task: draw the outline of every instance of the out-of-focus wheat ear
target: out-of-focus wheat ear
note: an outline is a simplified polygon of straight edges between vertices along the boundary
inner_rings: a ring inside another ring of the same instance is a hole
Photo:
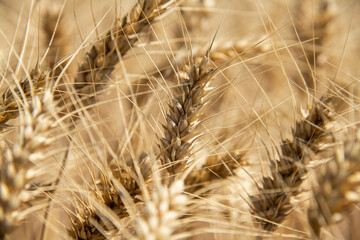
[[[76,239],[106,239],[107,235],[116,230],[116,226],[112,223],[100,209],[93,205],[91,201],[86,200],[81,204],[83,209],[76,209],[76,216],[71,218],[72,228],[69,232],[70,235]],[[98,180],[95,189],[91,190],[94,198],[92,201],[97,201],[99,205],[109,208],[120,220],[128,216],[127,210],[121,198],[121,194],[117,190],[112,182],[105,178]],[[127,189],[135,189],[135,183],[130,179],[125,177],[120,180],[124,180],[126,185],[124,187]],[[139,202],[135,193],[129,193],[131,196],[134,204]]]
[[[306,58],[307,65],[301,68],[301,72],[304,79],[309,88],[315,87],[314,82],[316,78],[317,67],[321,67],[321,63],[319,60],[319,56],[323,53],[323,49],[326,42],[330,35],[329,32],[329,27],[331,22],[335,15],[334,10],[334,2],[329,0],[322,0],[310,1],[306,0],[304,1],[298,1],[298,9],[300,9],[301,15],[297,19],[295,23],[296,28],[298,36],[300,41],[305,41],[314,40],[303,44],[303,53]],[[309,12],[309,6],[314,6],[314,10]]]
[[[176,180],[168,187],[160,183],[152,192],[151,199],[145,200],[143,212],[142,216],[136,219],[135,236],[132,238],[138,240],[153,239],[164,240],[173,239],[173,233],[181,228],[181,224],[179,222],[179,218],[182,217],[184,212],[186,212],[187,202],[187,197],[183,194],[184,184],[182,180]]]
[[[112,73],[116,64],[120,62],[120,57],[125,55],[130,49],[134,47],[141,33],[154,22],[154,20],[169,9],[175,1],[173,0],[138,0],[134,7],[130,11],[127,15],[120,19],[116,20],[115,24],[109,32],[100,40],[94,44],[79,68],[74,87],[79,93],[84,94],[93,93],[101,88],[103,80]]]
[[[251,39],[249,40],[243,39],[240,41],[232,42],[228,42],[219,46],[215,46],[213,51],[210,54],[210,59],[215,62],[223,62],[235,57],[240,57],[244,60],[249,59],[255,59],[261,56],[271,52],[271,45],[264,43],[263,40],[258,41]]]
[[[194,193],[194,192],[207,186],[217,181],[222,180],[235,175],[235,171],[238,167],[247,165],[246,161],[243,154],[234,153],[234,154],[222,156],[216,155],[207,157],[206,161],[201,167],[193,169],[186,177],[184,181],[185,181],[185,191],[190,193]]]
[[[129,215],[127,208],[123,201],[124,194],[116,187],[115,181],[125,188],[127,193],[130,197],[133,204],[141,203],[141,198],[138,197],[142,194],[142,190],[139,186],[139,181],[136,177],[137,172],[134,165],[137,164],[142,178],[146,184],[150,181],[151,175],[151,166],[149,166],[149,158],[143,154],[135,164],[131,158],[127,161],[119,162],[119,160],[111,161],[109,167],[109,171],[112,171],[112,176],[114,180],[109,179],[107,172],[103,172],[94,186],[92,195],[100,204],[110,209],[120,219],[130,216]],[[108,216],[95,206],[91,205],[91,201],[83,200],[85,201],[81,204],[84,208],[77,210],[77,216],[71,220],[73,229],[69,230],[70,235],[76,239],[106,239],[106,234],[119,231],[113,223],[108,218]]]
[[[284,140],[281,145],[281,150],[279,154],[279,160],[275,161],[271,160],[271,177],[263,177],[262,184],[263,186],[259,188],[259,193],[250,197],[252,204],[251,208],[256,222],[260,224],[263,229],[269,231],[274,231],[279,223],[281,223],[294,207],[290,202],[291,197],[300,194],[299,188],[303,181],[307,173],[306,167],[315,157],[319,152],[321,148],[330,138],[331,130],[327,128],[328,123],[333,120],[333,114],[329,108],[331,108],[331,101],[328,97],[321,101],[313,104],[308,113],[304,114],[304,119],[296,122],[296,125],[292,132],[293,140]]]
[[[180,8],[180,12],[184,21],[184,24],[186,28],[186,32],[192,37],[204,37],[201,35],[205,33],[209,28],[209,19],[211,16],[211,12],[209,12],[209,8],[215,7],[216,1],[214,0],[186,0],[181,2]],[[183,37],[184,32],[181,32],[181,36]]]
[[[27,174],[33,162],[42,158],[42,150],[49,145],[51,139],[47,137],[49,131],[55,124],[53,117],[55,113],[55,106],[53,100],[53,95],[51,90],[45,90],[43,96],[33,96],[29,103],[25,102],[24,107],[24,111],[22,115],[17,138],[13,146],[5,150],[2,144],[2,159],[0,185],[0,238],[2,239],[16,226],[17,222],[21,220],[19,218],[22,208],[22,195],[27,179],[32,177]]]
[[[39,66],[37,66],[30,72],[29,76],[23,79],[19,82],[13,84],[7,88],[3,94],[0,99],[0,131],[7,127],[7,122],[11,119],[17,118],[19,115],[19,110],[21,110],[21,105],[26,104],[27,101],[31,100],[32,96],[36,95],[43,94],[45,87],[51,80],[50,76],[50,71],[46,70],[41,70]],[[21,99],[25,103],[19,104]]]
[[[57,77],[61,71],[60,66],[56,66],[57,63],[68,54],[69,49],[69,37],[65,27],[63,12],[64,3],[57,0],[45,4],[45,8],[44,13],[42,17],[42,28],[45,40],[45,44],[47,45],[47,49],[44,55],[43,62],[45,59],[45,64],[40,64],[52,69],[52,74]],[[61,66],[64,66],[66,62],[62,62]]]
[[[116,231],[116,226],[106,217],[106,213],[103,213],[101,208],[96,207],[91,201],[84,200],[82,204],[83,209],[78,209],[75,217],[71,218],[72,228],[69,232],[70,236],[76,239],[107,239],[107,236]],[[96,189],[92,190],[92,194],[94,198],[92,201],[97,201],[102,208],[108,208],[116,215],[118,219],[123,219],[129,215],[125,205],[122,200],[121,195],[116,189],[111,181],[104,179],[100,179],[97,183]],[[125,188],[134,188],[135,183],[127,179]],[[134,193],[130,193],[134,204],[139,202]]]
[[[166,123],[163,127],[165,137],[160,139],[160,160],[170,173],[177,173],[184,169],[187,161],[191,154],[191,149],[198,134],[196,134],[195,129],[199,123],[200,117],[200,110],[206,102],[205,100],[205,96],[209,89],[208,88],[209,83],[213,80],[213,75],[214,71],[207,69],[208,56],[204,57],[199,65],[195,63],[191,63],[187,70],[185,71],[187,75],[180,80],[180,84],[177,89],[178,91],[177,95],[171,100],[166,118]]]
[[[308,218],[309,224],[312,230],[313,238],[319,238],[321,230],[321,228],[338,222],[343,219],[343,214],[352,207],[354,203],[358,203],[360,200],[360,182],[359,178],[360,174],[360,132],[358,129],[356,138],[352,140],[347,140],[340,146],[336,146],[334,153],[334,157],[328,162],[326,164],[319,175],[317,175],[317,179],[319,186],[315,187],[312,192],[312,202],[310,207],[308,210]]]

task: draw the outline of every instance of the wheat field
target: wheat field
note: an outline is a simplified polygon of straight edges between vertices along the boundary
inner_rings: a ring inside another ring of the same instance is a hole
[[[0,239],[144,239],[149,240],[190,239],[360,239],[360,204],[360,103],[360,2],[356,0],[104,0],[0,0],[0,70],[1,76],[0,97]]]

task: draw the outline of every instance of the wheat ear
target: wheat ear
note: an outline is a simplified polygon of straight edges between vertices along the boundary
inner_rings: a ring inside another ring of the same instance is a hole
[[[199,64],[191,63],[186,72],[187,76],[181,79],[180,86],[177,87],[178,95],[172,99],[169,105],[169,111],[166,117],[166,125],[163,125],[164,133],[165,137],[160,139],[160,159],[163,165],[166,166],[170,173],[178,173],[186,166],[186,162],[190,155],[190,151],[197,136],[194,131],[199,123],[199,118],[200,110],[205,103],[205,94],[207,93],[209,84],[213,79],[213,75],[214,71],[207,69],[208,56],[205,56]]]
[[[33,162],[42,158],[41,152],[45,147],[49,145],[50,141],[47,135],[49,130],[54,124],[53,117],[54,105],[52,101],[53,97],[51,90],[46,90],[43,96],[35,96],[31,99],[30,104],[25,103],[24,109],[24,113],[17,137],[17,139],[12,148],[7,149],[6,154],[2,148],[3,154],[2,153],[3,162],[1,166],[0,193],[0,238],[3,239],[7,233],[9,233],[19,220],[18,217],[22,201],[21,194],[24,190],[27,179],[27,172]]]
[[[303,67],[302,71],[302,76],[309,87],[314,87],[314,81],[316,72],[318,67],[321,67],[321,62],[317,60],[319,60],[319,56],[324,52],[323,49],[327,39],[330,36],[329,31],[330,22],[334,19],[334,15],[332,3],[328,0],[316,0],[314,4],[315,6],[315,12],[312,17],[309,15],[305,17],[301,16],[296,23],[298,38],[302,41],[308,41],[309,39],[313,39],[312,44],[307,51],[303,50],[306,60],[308,64],[308,68]],[[309,14],[309,1],[299,1],[299,7],[304,15]],[[313,19],[313,23],[309,22],[309,19]],[[305,47],[309,44],[304,44]]]
[[[44,13],[42,26],[43,32],[45,36],[45,44],[47,45],[47,49],[44,55],[46,62],[47,67],[51,68],[54,76],[58,76],[61,71],[60,67],[55,65],[59,62],[59,60],[66,56],[68,48],[68,42],[69,38],[64,23],[65,19],[62,15],[63,11],[63,7],[59,1],[55,0],[50,3],[46,8]],[[62,66],[66,65],[64,61],[61,65]]]
[[[223,180],[224,179],[235,175],[235,171],[239,166],[243,166],[247,164],[245,160],[243,155],[235,153],[231,155],[221,156],[216,155],[214,156],[209,156],[206,160],[205,164],[198,169],[194,169],[186,176],[185,180],[186,192],[193,193],[198,190],[201,189],[214,182]]]
[[[168,188],[161,184],[151,194],[152,198],[145,201],[143,216],[137,219],[136,224],[134,240],[148,240],[152,239],[165,240],[172,239],[172,234],[181,226],[178,221],[178,220],[186,210],[187,197],[183,194],[184,184],[182,180],[175,180]]]
[[[319,175],[317,179],[319,184],[320,185],[312,190],[313,194],[312,203],[308,211],[308,220],[313,234],[313,238],[319,238],[321,228],[328,225],[339,222],[343,217],[343,213],[351,207],[354,203],[358,203],[360,200],[360,182],[359,178],[360,170],[360,130],[357,133],[356,139],[351,141],[349,140],[344,143],[342,148],[338,146],[336,149],[334,158],[329,161],[324,167],[324,173]]]
[[[102,211],[84,200],[86,202],[81,204],[84,208],[79,210],[78,209],[76,218],[72,219],[72,230],[69,230],[70,235],[76,239],[106,239],[106,234],[113,232],[116,228]],[[103,205],[109,208],[119,219],[123,219],[129,215],[126,207],[122,199],[123,195],[116,186],[113,180],[108,177],[108,173],[103,172],[92,191],[95,199]],[[139,186],[138,179],[135,178],[136,175],[135,162],[131,159],[130,160],[121,162],[119,160],[115,161],[111,161],[109,169],[112,173],[112,175],[117,182],[122,185],[129,195],[134,204],[141,202],[141,198],[137,197],[143,193]],[[136,164],[138,165],[140,172],[145,183],[149,182],[151,175],[151,168],[149,165],[149,158],[144,154],[142,154]],[[99,231],[99,225],[103,231]]]
[[[325,126],[333,119],[331,111],[326,107],[330,105],[330,99],[324,99],[322,102],[314,104],[310,110],[310,114],[303,119],[297,122],[292,134],[294,140],[284,140],[281,145],[280,159],[277,161],[271,161],[271,176],[263,178],[262,182],[263,186],[259,189],[260,193],[256,195],[250,196],[252,204],[251,208],[256,220],[264,230],[273,231],[277,228],[277,225],[283,221],[293,208],[290,202],[291,197],[299,194],[299,188],[307,172],[306,165],[313,159],[314,155],[318,153],[321,145],[328,139],[329,133]]]
[[[223,62],[228,60],[237,56],[241,57],[243,59],[256,59],[261,56],[271,53],[271,47],[261,42],[254,45],[255,40],[251,40],[253,39],[248,40],[242,39],[244,40],[233,42],[228,42],[219,46],[214,48],[214,49],[210,54],[210,60],[217,62]]]
[[[147,27],[159,16],[169,9],[174,0],[139,0],[126,16],[116,22],[110,31],[106,34],[104,38],[96,43],[87,54],[87,56],[79,68],[74,87],[78,92],[83,93],[87,91],[99,90],[101,85],[100,82],[114,70],[115,66],[120,60],[120,56],[124,56],[134,45],[138,40],[138,35]]]
[[[19,114],[19,102],[17,98],[18,97],[22,96],[24,101],[30,100],[33,95],[40,94],[44,92],[44,88],[49,81],[49,77],[50,71],[43,71],[37,66],[29,73],[29,78],[26,77],[17,84],[14,84],[6,89],[2,96],[0,100],[0,129],[6,128],[6,123],[11,119],[17,118]]]

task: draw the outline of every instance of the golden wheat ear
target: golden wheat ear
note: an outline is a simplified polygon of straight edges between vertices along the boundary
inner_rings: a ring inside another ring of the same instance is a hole
[[[194,141],[197,137],[195,129],[199,123],[199,117],[200,111],[205,102],[205,96],[208,90],[208,86],[213,79],[213,75],[214,71],[207,69],[208,56],[206,56],[199,65],[194,63],[191,63],[186,72],[187,76],[181,80],[180,84],[177,89],[178,94],[170,101],[168,113],[166,116],[166,125],[163,125],[164,133],[165,137],[160,139],[160,155],[159,157],[163,165],[167,168],[170,173],[178,173],[186,167],[186,163],[189,157]]]
[[[133,48],[139,39],[139,35],[146,29],[161,15],[170,9],[174,2],[174,0],[139,0],[126,16],[115,22],[115,24],[109,32],[99,41],[93,45],[86,58],[80,66],[76,77],[74,86],[77,92],[81,94],[90,94],[101,89],[102,85],[104,85],[101,81],[107,78],[113,71],[116,65],[127,52]]]
[[[195,168],[186,176],[185,180],[185,191],[189,193],[194,193],[198,190],[206,188],[209,185],[223,180],[227,178],[235,175],[235,171],[238,167],[247,165],[246,158],[245,160],[244,154],[235,153],[222,156],[217,155],[208,157],[203,165],[199,169]]]
[[[72,228],[68,230],[69,234],[76,239],[106,239],[115,234],[119,234],[118,224],[112,223],[111,216],[101,210],[108,209],[117,217],[119,221],[129,216],[128,204],[135,205],[142,202],[141,197],[143,191],[147,191],[147,185],[151,179],[151,172],[150,159],[146,154],[142,154],[138,160],[130,159],[125,160],[120,158],[115,160],[110,161],[108,170],[102,171],[97,181],[90,191],[91,193],[90,197],[85,195],[80,197],[85,199],[80,203],[81,209],[75,209],[76,216],[71,218]],[[140,171],[141,176],[137,175],[137,167]],[[146,183],[142,190],[141,183]],[[138,180],[142,177],[142,181]],[[125,195],[123,191],[127,191]],[[117,186],[121,186],[121,189]]]
[[[157,186],[151,194],[151,199],[147,198],[144,202],[144,207],[142,212],[142,216],[136,219],[135,228],[135,233],[132,239],[136,240],[155,239],[163,240],[172,239],[176,239],[176,235],[172,236],[177,230],[181,229],[181,223],[180,219],[186,211],[187,207],[187,196],[183,193],[184,185],[183,180],[176,180],[167,187],[161,183],[156,184]]]
[[[44,157],[42,152],[50,143],[51,139],[47,137],[49,130],[53,127],[56,122],[53,117],[56,114],[53,102],[53,95],[51,90],[45,90],[43,96],[33,96],[29,103],[25,102],[24,108],[24,112],[21,118],[20,126],[18,131],[17,138],[13,146],[5,150],[2,144],[2,158],[0,184],[0,238],[3,239],[7,233],[11,231],[21,219],[19,217],[24,209],[22,205],[23,201],[22,194],[25,190],[24,188],[29,177],[28,171],[33,163]]]
[[[40,61],[40,65],[43,65],[53,69],[53,75],[58,76],[61,71],[60,67],[65,65],[66,61],[63,61],[59,66],[57,65],[61,59],[65,58],[68,53],[69,55],[69,48],[70,40],[66,26],[65,18],[68,17],[64,11],[65,6],[65,2],[61,2],[57,0],[49,2],[51,3],[45,5],[45,9],[42,15],[42,21],[41,28],[43,32],[44,36],[44,43],[47,47],[42,60]],[[46,63],[42,64],[44,60]]]
[[[333,1],[323,0],[310,1],[304,0],[306,1],[298,1],[297,8],[301,11],[295,23],[296,29],[295,33],[298,40],[303,42],[313,40],[309,42],[301,44],[301,54],[305,57],[306,65],[300,66],[302,78],[304,79],[307,86],[312,89],[316,86],[315,80],[319,71],[318,68],[323,67],[319,56],[325,53],[324,48],[331,35],[329,30],[331,25],[331,21],[333,21],[335,17],[335,5]],[[309,11],[309,6],[311,3],[314,7],[314,11]]]
[[[3,94],[0,100],[0,121],[1,125],[0,129],[2,130],[7,127],[6,123],[10,120],[19,117],[19,109],[21,109],[21,105],[27,105],[27,101],[31,100],[33,95],[43,94],[45,86],[47,86],[51,80],[50,75],[50,71],[46,70],[42,70],[38,65],[30,72],[29,76],[23,79],[18,83],[16,83],[8,87]],[[20,103],[22,98],[23,103],[21,104]]]
[[[271,161],[271,177],[263,177],[262,184],[263,186],[259,188],[259,194],[250,196],[252,213],[255,217],[255,222],[259,223],[264,230],[270,231],[274,231],[278,226],[293,209],[290,199],[300,193],[299,188],[302,183],[307,172],[306,166],[313,160],[315,155],[319,152],[321,145],[326,142],[329,137],[330,131],[327,127],[328,123],[333,120],[332,112],[329,109],[331,101],[328,97],[320,102],[314,104],[306,118],[297,122],[295,128],[292,132],[293,140],[284,140],[281,145],[280,159],[277,161]]]
[[[359,177],[360,171],[360,131],[357,131],[357,134],[354,140],[347,140],[335,149],[333,158],[321,169],[322,171],[317,177],[317,179],[319,186],[313,189],[311,206],[308,210],[308,220],[312,231],[313,237],[316,239],[320,237],[321,228],[336,223],[342,220],[345,212],[349,210],[354,204],[360,201],[359,185],[360,185]]]

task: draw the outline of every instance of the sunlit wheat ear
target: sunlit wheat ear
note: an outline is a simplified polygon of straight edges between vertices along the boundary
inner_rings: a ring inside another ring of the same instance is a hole
[[[135,168],[139,167],[140,171],[141,177],[146,184],[150,181],[151,175],[151,168],[149,158],[144,154],[140,156],[138,161],[131,159],[124,161],[122,159],[110,162],[108,171],[112,171],[112,176],[115,180],[111,180],[107,172],[102,172],[100,176],[92,190],[91,197],[101,205],[105,208],[109,209],[120,219],[130,216],[129,215],[127,208],[123,201],[124,195],[117,187],[114,181],[121,185],[127,193],[130,198],[131,203],[135,205],[141,201],[141,197],[139,197],[146,188],[141,190],[139,180],[136,176],[137,172]],[[96,206],[91,203],[93,202],[86,199],[81,204],[83,209],[76,210],[78,214],[72,220],[72,230],[69,230],[71,236],[77,239],[105,239],[113,233],[119,231],[116,226],[104,212]]]
[[[235,171],[238,167],[242,166],[247,165],[246,161],[243,155],[235,153],[231,155],[220,156],[216,155],[207,157],[206,161],[201,167],[193,169],[185,178],[185,192],[193,193],[200,189],[201,189],[213,183],[231,176],[235,176]]]
[[[331,105],[330,99],[323,99],[323,101],[318,103],[314,103],[310,109],[309,114],[304,116],[306,118],[296,122],[296,125],[292,132],[293,140],[284,140],[281,145],[281,150],[279,160],[275,161],[271,160],[271,177],[263,177],[262,184],[263,186],[259,188],[259,193],[250,197],[252,204],[252,213],[255,217],[255,221],[265,230],[274,231],[277,227],[294,208],[290,202],[291,197],[299,194],[301,185],[307,172],[306,167],[319,151],[323,143],[326,143],[330,135],[330,130],[326,128],[328,123],[333,120],[333,113],[328,109]]]
[[[50,139],[46,136],[55,123],[53,117],[55,106],[52,100],[53,96],[51,90],[45,90],[43,96],[34,96],[29,103],[25,103],[24,110],[16,140],[13,146],[5,150],[2,145],[2,157],[0,185],[0,238],[3,239],[5,235],[11,231],[21,219],[18,218],[21,214],[23,198],[24,188],[28,178],[31,178],[28,171],[33,163],[43,158],[42,150],[50,144]]]
[[[195,129],[198,125],[200,120],[200,110],[206,102],[205,100],[205,96],[208,91],[208,85],[213,79],[214,71],[207,69],[208,56],[202,59],[199,65],[192,62],[186,71],[187,76],[181,78],[175,97],[171,100],[166,118],[166,123],[163,127],[165,137],[160,139],[160,160],[170,173],[177,173],[186,167],[186,163],[191,154],[191,150],[194,142],[198,135],[195,131]]]
[[[360,131],[357,131],[356,139],[352,140],[346,140],[342,146],[336,146],[334,157],[326,164],[317,178],[319,185],[313,189],[312,203],[308,211],[308,219],[314,238],[318,238],[320,236],[321,228],[338,222],[343,219],[343,214],[348,210],[356,203],[360,202],[360,182],[359,178],[360,174]]]
[[[115,24],[109,32],[101,40],[94,44],[87,56],[79,68],[74,87],[80,94],[87,94],[99,90],[104,83],[102,81],[111,74],[115,67],[115,66],[128,51],[135,46],[140,34],[152,24],[156,18],[171,8],[171,7],[175,0],[139,0],[126,16],[116,21]]]
[[[42,70],[37,66],[30,72],[29,76],[23,79],[19,82],[13,84],[7,88],[1,97],[0,102],[0,129],[3,129],[7,127],[6,123],[11,119],[17,118],[22,107],[19,104],[19,100],[26,101],[24,102],[31,100],[32,96],[42,94],[46,85],[50,82],[51,78],[49,76],[50,72],[46,70]]]
[[[182,180],[175,180],[169,187],[159,184],[152,192],[151,199],[146,199],[144,203],[143,214],[136,221],[135,234],[132,239],[137,240],[146,240],[155,239],[162,240],[175,239],[176,235],[173,235],[175,231],[181,229],[181,225],[179,219],[186,211],[187,197],[183,194],[184,184]]]

